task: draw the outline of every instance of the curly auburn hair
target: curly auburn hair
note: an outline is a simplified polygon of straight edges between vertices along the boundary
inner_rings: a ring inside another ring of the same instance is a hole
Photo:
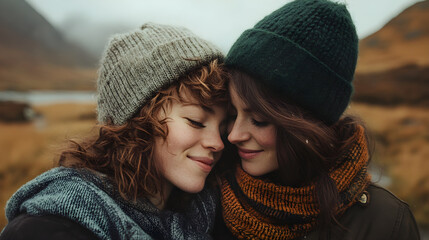
[[[218,60],[214,60],[208,64],[190,72],[168,87],[157,92],[154,97],[143,105],[137,113],[123,125],[119,126],[108,124],[100,126],[99,133],[95,138],[85,140],[81,143],[71,140],[71,146],[60,154],[58,165],[67,167],[91,169],[111,177],[123,198],[134,200],[141,197],[149,197],[158,194],[163,195],[163,177],[153,158],[154,151],[155,137],[167,138],[168,132],[165,119],[157,119],[159,111],[166,111],[166,107],[174,100],[184,101],[183,94],[189,94],[204,107],[210,107],[216,105],[222,105],[228,103],[227,74]]]

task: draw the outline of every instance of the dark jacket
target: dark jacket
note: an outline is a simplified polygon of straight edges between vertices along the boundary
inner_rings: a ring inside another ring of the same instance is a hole
[[[29,239],[36,240],[55,240],[59,239],[64,240],[85,240],[98,239],[96,235],[95,235],[89,230],[75,222],[63,217],[50,215],[42,216],[33,216],[25,214],[21,214],[8,224],[0,236],[0,240],[25,240]]]
[[[334,227],[330,237],[327,239],[350,240],[416,240],[420,239],[419,232],[414,218],[407,204],[399,199],[391,193],[383,188],[374,185],[370,185],[367,190],[367,201],[358,202],[346,211],[339,219],[340,224],[346,229],[342,230],[338,227]],[[235,239],[226,227],[223,222],[221,214],[218,214],[215,227],[215,239]],[[298,239],[300,240],[319,240],[319,231],[316,230]]]

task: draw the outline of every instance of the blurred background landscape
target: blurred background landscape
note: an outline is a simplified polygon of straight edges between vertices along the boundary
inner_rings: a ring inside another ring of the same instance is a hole
[[[232,1],[228,6],[224,0],[212,1],[208,6],[196,1],[183,1],[184,8],[194,9],[198,14],[190,15],[180,11],[169,20],[165,14],[173,15],[163,10],[174,5],[172,1],[165,0],[147,15],[141,17],[138,24],[117,20],[116,15],[101,7],[102,1],[88,1],[89,5],[96,2],[101,6],[96,11],[111,14],[112,18],[103,25],[90,24],[90,15],[80,15],[76,12],[59,20],[64,11],[49,11],[53,1],[45,0],[0,0],[0,205],[3,210],[7,200],[22,184],[54,166],[55,158],[68,139],[79,139],[97,133],[94,95],[98,61],[110,34],[132,30],[147,21],[183,25],[220,46],[225,52],[243,30],[252,26],[259,19],[288,1],[269,1],[245,21],[233,12],[246,2]],[[360,39],[360,50],[355,79],[355,93],[348,113],[360,116],[370,129],[375,145],[375,153],[371,167],[373,180],[391,191],[409,204],[416,218],[424,239],[428,239],[429,225],[429,1],[409,1],[397,6],[398,10],[385,20],[376,22],[362,33],[365,18],[353,13],[353,0],[348,2]],[[7,223],[2,209],[0,215],[0,230]],[[249,2],[247,9],[254,8],[256,3]],[[197,12],[210,6],[211,12]],[[385,8],[393,7],[396,1],[392,1]],[[133,8],[132,1],[128,1],[128,7]],[[368,8],[368,15],[375,9]],[[222,33],[215,34],[222,27]],[[114,1],[104,1],[108,5]],[[215,29],[214,24],[222,25]],[[77,0],[77,4],[86,4]]]

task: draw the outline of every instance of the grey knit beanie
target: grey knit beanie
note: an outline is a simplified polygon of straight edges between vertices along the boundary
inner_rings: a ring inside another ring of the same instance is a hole
[[[219,49],[210,43],[196,36],[189,29],[151,23],[146,23],[138,30],[123,34],[114,35],[109,42],[102,58],[97,83],[97,103],[98,121],[105,124],[110,120],[116,125],[122,125],[136,113],[146,102],[152,98],[157,91],[171,84],[185,74],[192,70],[207,64],[211,61],[217,59],[223,60],[223,55]]]

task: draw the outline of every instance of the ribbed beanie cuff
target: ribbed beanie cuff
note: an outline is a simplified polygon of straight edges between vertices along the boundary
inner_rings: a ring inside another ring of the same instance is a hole
[[[263,83],[277,92],[283,95],[289,100],[297,104],[328,124],[331,124],[337,121],[346,108],[353,90],[351,83],[345,80],[320,61],[307,51],[287,38],[274,33],[258,29],[249,29],[243,33],[230,50],[226,58],[225,64],[229,67],[242,70],[252,75],[258,79],[265,80]],[[280,53],[288,53],[280,58],[275,57]]]

